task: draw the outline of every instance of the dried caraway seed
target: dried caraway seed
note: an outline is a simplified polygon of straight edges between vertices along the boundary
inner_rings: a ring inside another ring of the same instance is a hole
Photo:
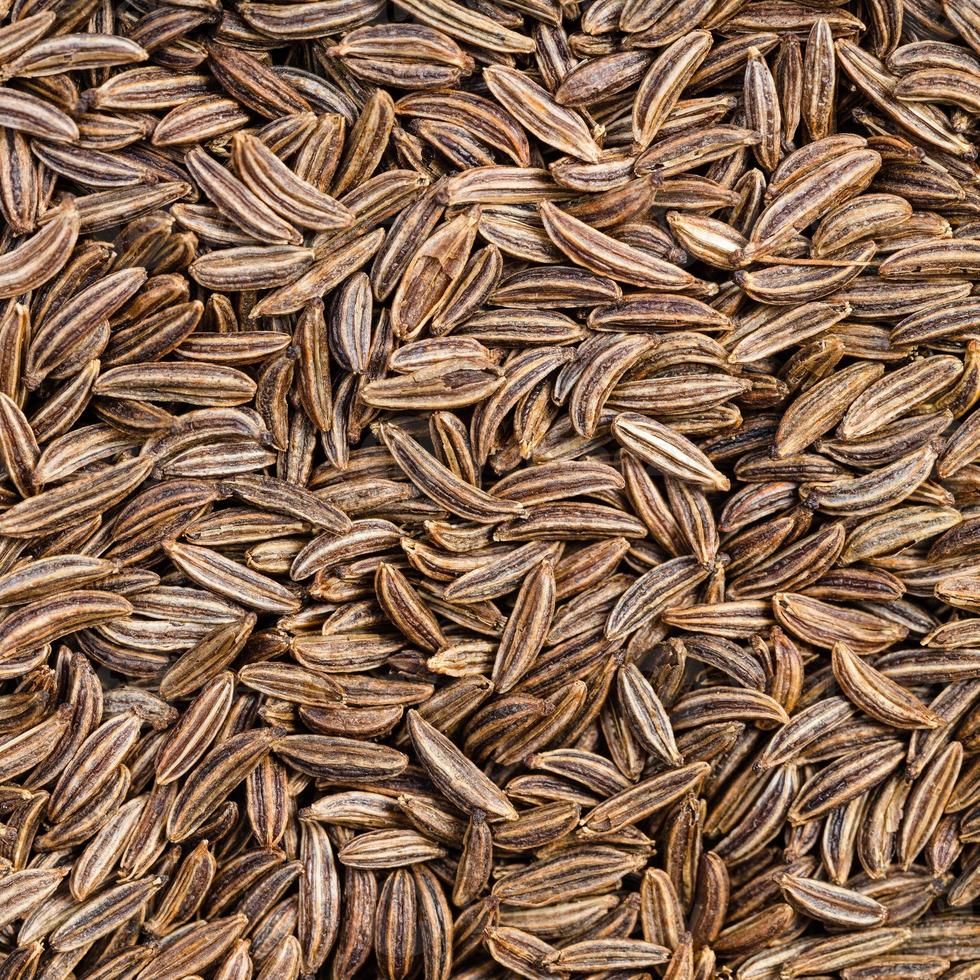
[[[980,9],[974,0],[841,2],[434,0],[125,4],[0,4],[0,977],[21,979],[428,980],[842,977],[846,980],[975,977],[980,947],[980,371]]]

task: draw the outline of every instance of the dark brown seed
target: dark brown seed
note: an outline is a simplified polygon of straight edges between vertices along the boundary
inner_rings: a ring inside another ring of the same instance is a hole
[[[0,980],[493,979],[505,977],[700,980],[974,978],[980,947],[980,253],[980,0],[715,0],[394,0],[136,2],[0,3],[0,868]]]

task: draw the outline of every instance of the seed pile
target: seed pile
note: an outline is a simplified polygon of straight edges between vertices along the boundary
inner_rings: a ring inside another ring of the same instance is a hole
[[[980,4],[975,0],[670,0],[313,0],[306,2],[12,2],[0,26],[0,788],[0,980],[293,980],[299,978],[617,980],[980,979],[980,166]]]

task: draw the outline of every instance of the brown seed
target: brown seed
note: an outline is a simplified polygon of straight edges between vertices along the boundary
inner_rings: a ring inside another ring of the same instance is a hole
[[[696,0],[600,2],[398,0],[393,21],[378,0],[133,5],[84,2],[0,8],[0,464],[0,973],[5,977],[293,979],[374,974],[387,980],[661,974],[668,979],[972,977],[978,952],[980,750],[980,339],[980,229],[974,117],[980,109],[980,29],[975,0],[848,5]]]

